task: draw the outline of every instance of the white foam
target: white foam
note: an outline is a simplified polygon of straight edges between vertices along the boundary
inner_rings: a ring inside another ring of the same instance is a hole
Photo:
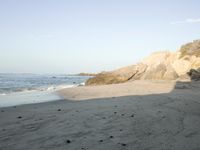
[[[0,107],[16,106],[17,105],[27,104],[38,103],[52,101],[61,99],[60,97],[53,92],[43,91],[31,91],[27,92],[18,92],[5,95],[0,95]]]
[[[0,95],[5,96],[3,95],[8,95],[5,93],[1,93]]]
[[[15,92],[7,94],[4,93],[0,94],[0,107],[16,106],[17,105],[27,104],[38,103],[52,101],[61,99],[56,93],[55,95],[55,91],[66,88],[70,88],[78,86],[79,85],[60,85],[56,86],[51,86],[47,88],[33,89],[30,90],[26,89],[22,91],[19,92]]]

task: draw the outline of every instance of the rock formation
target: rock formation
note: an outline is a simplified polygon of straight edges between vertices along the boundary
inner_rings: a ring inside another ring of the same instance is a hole
[[[200,80],[200,68],[196,69],[195,71],[195,69],[191,69],[188,73],[188,74],[191,78],[193,80]]]
[[[192,42],[187,44],[186,44],[181,47],[179,51],[175,52],[171,52],[167,51],[154,53],[140,62],[138,64],[118,69],[113,71],[107,72],[103,72],[98,74],[94,77],[86,81],[86,85],[97,85],[106,84],[121,83],[126,82],[132,80],[175,80],[179,78],[185,78],[189,76],[191,79],[195,79],[196,80],[200,78],[200,71],[197,69],[200,68],[200,40],[196,40]]]
[[[98,74],[92,73],[80,73],[76,75],[80,76],[96,76]]]

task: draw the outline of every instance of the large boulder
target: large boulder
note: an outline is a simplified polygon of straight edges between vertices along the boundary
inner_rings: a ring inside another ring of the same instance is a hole
[[[172,66],[178,75],[179,76],[181,76],[185,74],[191,69],[191,65],[192,65],[190,61],[188,60],[180,59],[175,60],[172,64]]]
[[[174,80],[178,78],[179,77],[177,73],[171,65],[170,65],[166,67],[166,71],[164,75],[163,74],[163,79],[168,80]]]
[[[127,81],[140,79],[143,74],[145,71],[147,67],[147,66],[143,64],[136,64],[138,65],[134,65],[126,67],[125,67],[109,72],[103,72],[98,74],[94,77],[89,79],[86,81],[86,85],[96,85],[109,84],[113,84],[127,82]]]
[[[111,84],[122,83],[127,81],[131,79],[132,77],[133,76],[138,72],[136,67],[137,66],[133,65],[131,66],[130,66],[122,68],[119,69],[111,72],[103,72],[98,74],[94,77],[89,79],[86,81],[86,85],[94,85]]]
[[[198,70],[192,69],[188,72],[188,74],[191,78],[193,80],[200,80],[200,68],[196,69]]]

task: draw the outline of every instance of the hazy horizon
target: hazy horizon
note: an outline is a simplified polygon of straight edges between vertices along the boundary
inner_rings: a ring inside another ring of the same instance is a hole
[[[92,73],[116,69],[116,68],[136,63],[143,58],[156,51],[167,50],[175,51],[183,44],[200,38],[200,11],[199,9],[200,1],[196,0],[170,0],[166,1],[154,0],[150,1],[146,0],[135,1],[127,0],[108,0],[96,1],[88,0],[84,1],[78,0],[70,1],[58,0],[42,0],[44,1],[34,0],[29,1],[23,0],[2,0],[0,3],[0,18],[1,22],[0,27],[0,73],[32,73],[73,74],[83,72],[90,72]]]

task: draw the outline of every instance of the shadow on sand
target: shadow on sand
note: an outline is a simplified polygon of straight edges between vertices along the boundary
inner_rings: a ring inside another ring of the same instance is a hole
[[[123,149],[134,150],[132,149],[141,150],[200,150],[200,144],[200,83],[196,81],[190,82],[177,82],[174,88],[170,93],[139,96],[128,96],[78,101],[74,102],[64,100],[46,103],[19,106],[16,108],[5,108],[3,112],[0,113],[0,149],[13,149],[17,150],[34,149],[44,149],[61,150],[65,149],[72,150],[119,150]],[[19,114],[23,115],[21,119],[16,118]]]

